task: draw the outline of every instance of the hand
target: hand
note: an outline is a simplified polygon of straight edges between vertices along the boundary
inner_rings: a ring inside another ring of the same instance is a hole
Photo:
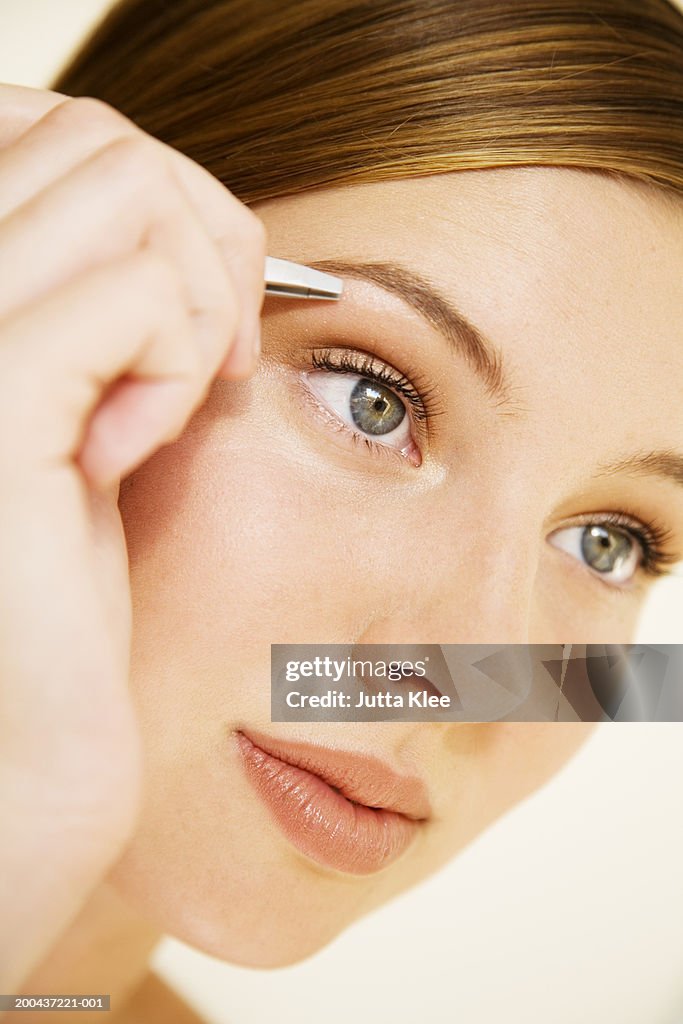
[[[141,749],[129,688],[131,605],[126,544],[117,504],[120,481],[166,443],[176,439],[206,397],[214,376],[242,380],[253,372],[257,356],[266,244],[263,223],[203,168],[149,136],[101,101],[0,85],[0,718],[0,804],[5,836],[0,855],[0,878],[8,883],[0,935],[0,990],[12,992],[53,942],[118,855],[134,827],[140,803]]]

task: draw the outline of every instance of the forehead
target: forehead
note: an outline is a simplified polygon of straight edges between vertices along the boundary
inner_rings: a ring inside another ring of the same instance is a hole
[[[309,192],[254,205],[268,227],[270,253],[310,259],[345,256],[367,260],[395,259],[418,271],[440,288],[500,348],[516,382],[563,406],[582,397],[593,413],[599,392],[601,422],[620,414],[622,428],[625,397],[635,432],[654,410],[679,412],[680,385],[683,378],[683,202],[667,201],[643,187],[578,169],[529,167],[452,173]],[[669,416],[666,433],[648,440],[672,444]],[[683,439],[683,422],[675,439]]]

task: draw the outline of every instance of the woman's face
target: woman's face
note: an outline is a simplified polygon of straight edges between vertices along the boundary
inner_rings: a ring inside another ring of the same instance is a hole
[[[454,173],[306,193],[253,206],[267,227],[270,254],[308,265],[323,261],[345,281],[338,303],[265,297],[262,314],[263,353],[257,373],[247,382],[218,381],[180,439],[162,449],[122,484],[120,505],[128,541],[135,617],[132,675],[147,751],[146,802],[136,837],[110,876],[120,892],[167,931],[217,956],[258,967],[290,963],[316,950],[356,918],[436,869],[566,762],[593,728],[585,723],[270,723],[270,644],[275,643],[542,643],[630,641],[659,557],[683,552],[683,470],[673,453],[683,450],[680,386],[683,375],[683,323],[680,316],[680,269],[683,262],[683,214],[640,190],[584,171],[535,168]],[[431,808],[402,856],[366,874],[334,869],[290,844],[245,769],[236,729],[379,758],[397,772],[421,779]],[[446,321],[446,302],[477,328],[468,336]],[[379,392],[360,380],[379,372]],[[407,287],[419,309],[397,293]]]

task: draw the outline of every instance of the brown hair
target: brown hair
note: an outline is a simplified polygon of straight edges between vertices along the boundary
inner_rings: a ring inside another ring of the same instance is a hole
[[[683,191],[683,15],[664,0],[420,0],[126,0],[116,5],[52,86],[61,93],[101,97],[151,133],[205,166],[245,204],[321,186],[336,186],[460,170],[529,165],[571,166],[638,180],[679,199]]]

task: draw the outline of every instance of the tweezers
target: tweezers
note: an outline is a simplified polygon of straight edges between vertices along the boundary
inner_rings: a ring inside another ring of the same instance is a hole
[[[337,300],[342,293],[343,283],[341,279],[330,274],[319,271],[312,268],[283,259],[267,256],[265,266],[265,293],[296,298]]]

